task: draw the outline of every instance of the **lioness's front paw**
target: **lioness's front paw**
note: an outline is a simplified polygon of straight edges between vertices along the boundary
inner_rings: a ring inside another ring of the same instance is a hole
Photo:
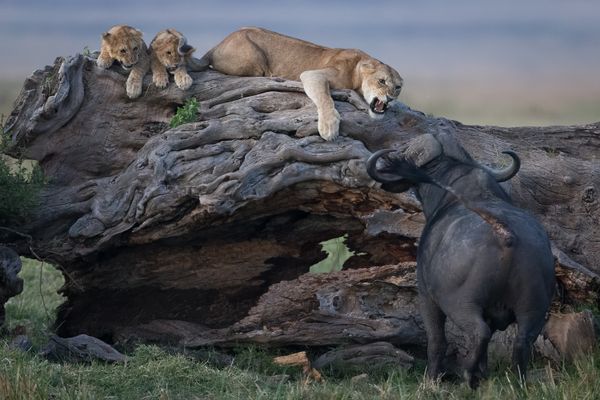
[[[321,137],[326,140],[331,141],[335,140],[338,137],[339,133],[340,116],[337,110],[334,109],[330,112],[319,114],[318,123],[318,130]]]
[[[99,56],[96,61],[97,66],[104,69],[108,69],[113,63],[113,59]]]
[[[166,74],[156,74],[154,75],[153,76],[153,82],[155,86],[162,89],[163,88],[167,87],[167,86],[169,82],[168,75]]]
[[[193,79],[186,73],[182,73],[184,74],[176,74],[175,77],[175,82],[178,87],[183,90],[186,90],[190,88],[193,82]]]
[[[131,77],[127,80],[126,84],[126,88],[127,96],[132,99],[136,98],[140,96],[142,92],[142,81],[137,79],[131,79]]]

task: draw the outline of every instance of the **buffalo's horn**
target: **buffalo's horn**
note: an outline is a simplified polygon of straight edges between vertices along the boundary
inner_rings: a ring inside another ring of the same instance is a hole
[[[498,182],[503,182],[508,180],[512,178],[519,171],[520,167],[520,160],[518,156],[515,152],[508,150],[501,152],[508,155],[512,158],[513,163],[505,168],[499,170],[495,170],[490,168],[485,168],[496,180]]]
[[[190,52],[193,48],[193,47],[187,44],[187,39],[185,36],[181,35],[178,46],[178,51],[180,55],[185,55]]]
[[[377,161],[384,155],[393,152],[398,151],[394,149],[384,149],[376,152],[371,155],[367,161],[367,172],[373,179],[378,181],[382,183],[397,183],[403,179],[402,177],[395,175],[380,172],[377,168]]]

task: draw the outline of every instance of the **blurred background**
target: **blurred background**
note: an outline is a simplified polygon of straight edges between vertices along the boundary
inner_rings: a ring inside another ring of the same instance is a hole
[[[230,32],[244,26],[259,26],[331,47],[359,48],[397,69],[406,82],[400,99],[414,109],[472,124],[492,124],[505,126],[586,123],[600,120],[600,0],[505,0],[501,2],[481,0],[387,1],[262,1],[223,0],[219,1],[167,0],[126,1],[122,0],[0,0],[0,114],[8,114],[25,78],[35,70],[53,62],[55,57],[75,54],[87,47],[92,51],[99,49],[101,33],[116,24],[128,24],[143,30],[148,44],[159,30],[170,27],[180,30],[197,49],[196,55],[200,56]]]

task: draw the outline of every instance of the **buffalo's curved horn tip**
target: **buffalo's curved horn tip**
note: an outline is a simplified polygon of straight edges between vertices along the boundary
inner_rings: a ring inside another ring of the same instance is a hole
[[[384,155],[393,152],[398,151],[394,149],[382,149],[372,154],[367,161],[367,172],[373,179],[378,181],[382,183],[396,183],[403,179],[401,177],[397,176],[380,172],[377,168],[377,161]]]
[[[488,172],[495,178],[497,182],[503,182],[508,180],[512,178],[519,171],[521,163],[520,159],[516,153],[510,150],[505,151],[501,152],[508,155],[512,158],[512,164],[503,169],[495,170],[487,167]]]

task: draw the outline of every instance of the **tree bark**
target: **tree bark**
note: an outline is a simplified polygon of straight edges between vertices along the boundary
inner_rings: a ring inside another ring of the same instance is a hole
[[[173,85],[159,91],[146,76],[142,98],[131,100],[125,95],[125,77],[114,66],[110,71],[97,68],[93,59],[77,55],[35,72],[27,81],[6,126],[13,140],[10,151],[38,161],[48,179],[38,209],[19,230],[33,237],[29,243],[1,231],[1,235],[24,255],[35,253],[61,267],[67,281],[62,291],[67,298],[58,315],[57,325],[60,335],[89,334],[112,342],[131,339],[179,341],[192,345],[216,344],[230,345],[240,341],[273,344],[329,345],[387,340],[407,348],[423,349],[424,332],[416,307],[414,264],[417,243],[424,221],[418,201],[409,193],[397,195],[385,192],[366,174],[364,161],[376,149],[401,146],[414,136],[442,128],[452,130],[467,150],[482,163],[501,163],[500,151],[513,148],[522,159],[522,170],[506,186],[516,204],[533,212],[546,227],[554,244],[562,302],[598,304],[598,274],[600,270],[600,161],[600,124],[541,128],[508,128],[472,126],[426,115],[398,103],[380,120],[369,119],[363,99],[350,90],[332,92],[342,118],[340,139],[326,143],[317,134],[316,108],[303,92],[301,83],[272,78],[229,77],[212,71],[192,74],[194,85],[185,93]],[[345,271],[321,275],[308,274],[309,267],[324,258],[319,242],[344,235],[354,255],[344,265]],[[198,121],[170,129],[168,124],[176,109],[192,96],[200,101]],[[450,327],[450,337],[461,337]]]

